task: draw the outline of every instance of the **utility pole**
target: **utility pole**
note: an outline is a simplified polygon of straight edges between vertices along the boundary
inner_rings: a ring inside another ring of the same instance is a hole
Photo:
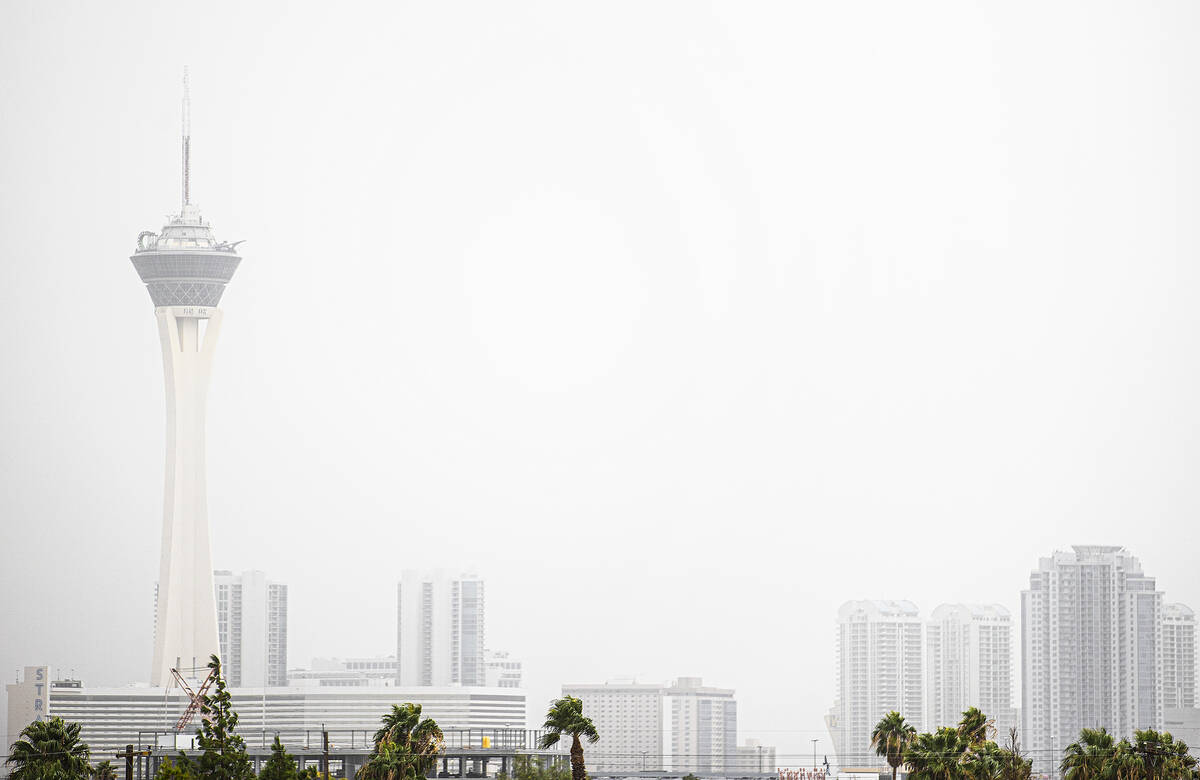
[[[124,758],[126,766],[126,780],[135,780],[134,765],[134,757],[149,756],[149,750],[137,751],[135,752],[132,744],[127,744],[124,751],[115,753],[114,757],[118,759]]]
[[[323,770],[324,776],[321,780],[329,780],[330,774],[330,748],[328,732],[322,723],[322,731],[323,741],[322,745],[323,761]]]
[[[126,766],[126,780],[134,780],[134,768],[133,766],[134,752],[132,744],[127,744],[124,751],[116,753],[116,758],[125,758]]]

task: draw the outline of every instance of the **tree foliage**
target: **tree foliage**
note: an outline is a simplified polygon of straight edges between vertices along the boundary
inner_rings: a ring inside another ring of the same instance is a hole
[[[26,726],[21,732],[17,741],[12,745],[5,763],[9,768],[11,780],[86,780],[92,772],[89,765],[90,753],[88,745],[80,739],[80,724],[67,722],[58,716],[48,720],[36,721]]]
[[[999,759],[1000,763],[1000,769],[999,780],[1031,780],[1032,774],[1032,760],[1026,757],[1021,750],[1016,727],[1010,727],[1008,742],[1000,751]]]
[[[993,722],[977,708],[972,707],[965,711],[957,727],[944,727],[930,733],[923,733],[915,736],[904,753],[904,763],[909,767],[909,780],[1030,780],[1032,764],[1020,751],[1016,730],[1011,729],[1009,744],[1003,747],[988,738]]]
[[[917,734],[904,753],[904,762],[910,768],[909,780],[1031,780],[1033,763],[1021,751],[1016,728],[1011,729],[1007,744],[1002,747],[987,738],[991,723],[979,709],[969,708],[956,728],[943,727],[932,733]],[[1167,732],[1148,730],[1135,732],[1133,740],[1117,740],[1103,728],[1084,728],[1077,740],[1066,747],[1060,764],[1063,780],[1200,780],[1196,758],[1189,754],[1187,745]]]
[[[525,755],[516,755],[513,762],[511,775],[507,773],[498,773],[495,780],[570,780],[570,771],[564,768],[556,761],[552,759],[548,760],[541,757]]]
[[[175,758],[168,757],[162,762],[155,776],[155,780],[195,780],[195,768],[193,762],[182,752]]]
[[[1081,731],[1079,739],[1066,747],[1060,765],[1064,780],[1099,780],[1107,777],[1115,751],[1116,743],[1114,737],[1103,728],[1086,728]]]
[[[197,746],[201,752],[193,764],[194,775],[201,780],[253,780],[254,776],[251,761],[246,752],[244,741],[236,732],[238,717],[232,706],[232,699],[221,672],[221,664],[217,655],[212,655],[208,667],[216,679],[211,693],[205,695],[200,709],[202,720],[197,739]]]
[[[977,708],[973,706],[963,712],[957,729],[961,737],[971,746],[982,746],[988,741],[990,735],[994,733],[993,721]]]
[[[904,754],[912,741],[916,736],[916,729],[908,723],[898,711],[891,711],[882,718],[873,729],[871,736],[871,745],[878,755],[884,757],[892,769],[893,780],[895,780],[898,769],[903,762]]]
[[[91,770],[91,775],[94,780],[117,780],[117,771],[109,759],[101,762]]]
[[[572,745],[570,750],[572,774],[572,780],[586,780],[586,774],[581,737],[586,738],[591,744],[599,741],[599,735],[592,721],[583,714],[583,708],[581,700],[575,697],[565,696],[552,702],[543,725],[545,732],[539,741],[539,748],[546,749],[558,743],[565,734],[572,738]]]
[[[392,709],[381,718],[382,726],[374,735],[375,748],[371,757],[358,772],[359,780],[416,780],[425,776],[436,764],[437,755],[442,751],[444,744],[444,733],[433,719],[421,717],[422,708],[420,704],[407,703],[402,705],[393,705]]]
[[[275,735],[271,749],[273,753],[258,775],[259,780],[298,780],[298,770],[295,758],[287,753],[278,735]]]
[[[1140,730],[1135,732],[1132,742],[1124,739],[1114,745],[1112,736],[1104,732],[1101,739],[1094,730],[1085,729],[1081,733],[1079,741],[1068,746],[1062,765],[1065,774],[1075,772],[1068,780],[1097,777],[1103,780],[1189,780],[1200,776],[1196,758],[1189,753],[1186,743],[1173,737],[1170,733],[1153,730]],[[1089,774],[1077,770],[1079,766],[1084,766]]]
[[[934,732],[917,734],[905,752],[904,759],[909,768],[909,780],[965,780],[978,775],[969,764],[969,758],[967,754],[968,744],[956,728],[942,727]]]

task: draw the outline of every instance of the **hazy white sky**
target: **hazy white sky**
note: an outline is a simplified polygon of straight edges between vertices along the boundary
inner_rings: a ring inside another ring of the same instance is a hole
[[[164,389],[152,305],[128,259],[140,229],[156,230],[178,205],[179,75],[192,68],[194,197],[223,240],[246,239],[243,263],[222,301],[226,314],[210,400],[209,483],[215,565],[261,569],[290,585],[290,659],[394,652],[394,584],[403,567],[462,567],[488,579],[488,643],[525,659],[533,721],[562,682],[695,675],[738,690],[741,733],[801,754],[831,751],[821,718],[834,698],[835,608],[847,598],[911,598],[927,613],[941,601],[997,601],[1015,611],[1037,557],[1073,543],[1125,543],[1173,600],[1200,604],[1192,531],[1199,508],[1200,342],[1200,3],[1186,2],[459,3],[98,3],[3,0],[0,4],[0,595],[0,671],[45,661],[100,685],[147,678],[161,525]]]

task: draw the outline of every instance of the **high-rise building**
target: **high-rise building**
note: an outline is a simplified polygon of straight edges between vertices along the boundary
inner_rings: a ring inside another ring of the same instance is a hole
[[[840,767],[875,767],[880,763],[870,746],[871,731],[880,718],[890,711],[899,711],[918,731],[924,727],[922,656],[922,626],[917,607],[909,601],[864,601],[845,602],[838,612],[838,699],[826,719]]]
[[[288,606],[286,585],[269,581],[262,571],[247,571],[235,576],[231,571],[215,571],[214,580],[222,671],[228,684],[233,687],[287,686],[287,626]]]
[[[562,694],[580,698],[585,715],[596,725],[600,740],[588,749],[588,763],[598,772],[643,771],[698,772],[723,772],[740,762],[737,741],[737,708],[733,690],[703,686],[701,678],[683,677],[670,685],[638,683],[634,681],[614,681],[602,684],[566,685]],[[755,754],[769,751],[773,760],[774,748],[755,749]]]
[[[183,176],[181,209],[158,234],[146,230],[139,235],[132,261],[155,306],[166,380],[166,464],[163,533],[151,685],[160,686],[171,680],[170,668],[202,667],[219,648],[213,586],[206,498],[205,461],[205,405],[213,356],[222,318],[218,303],[240,260],[233,244],[217,241],[210,227],[190,199],[190,105],[185,74],[183,110]]]
[[[484,661],[484,582],[473,575],[450,576],[442,572],[405,571],[397,588],[397,683],[404,686],[486,686],[486,669]]]
[[[1173,603],[1164,605],[1162,631],[1163,657],[1163,709],[1183,709],[1196,707],[1196,619],[1193,610],[1182,604]]]
[[[993,719],[997,732],[1003,736],[1015,724],[1012,697],[1012,623],[1009,611],[1000,605],[942,604],[933,610],[925,626],[926,727],[930,729],[957,724],[964,710],[973,705]]]
[[[1139,561],[1119,546],[1080,546],[1041,559],[1037,570],[1031,573],[1029,589],[1022,592],[1022,739],[1035,761],[1035,772],[1052,772],[1056,759],[1084,727],[1103,727],[1120,737],[1131,735],[1135,729],[1159,728],[1163,720],[1163,690],[1162,593],[1156,589],[1155,579],[1144,574]]]
[[[737,704],[732,690],[704,686],[700,677],[681,677],[664,691],[663,714],[664,738],[664,763],[669,771],[706,772],[725,772],[726,758],[735,759],[737,750]]]

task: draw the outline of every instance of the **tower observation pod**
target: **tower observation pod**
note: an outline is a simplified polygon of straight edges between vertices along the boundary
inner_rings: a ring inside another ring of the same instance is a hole
[[[215,240],[211,228],[189,199],[190,158],[189,98],[185,71],[183,111],[183,193],[181,209],[157,234],[146,230],[138,236],[137,247],[131,259],[154,304],[162,351],[166,390],[166,450],[163,531],[151,685],[164,687],[172,681],[171,668],[184,670],[204,666],[219,649],[206,501],[205,442],[206,399],[212,362],[222,318],[218,303],[240,260],[235,245]]]

